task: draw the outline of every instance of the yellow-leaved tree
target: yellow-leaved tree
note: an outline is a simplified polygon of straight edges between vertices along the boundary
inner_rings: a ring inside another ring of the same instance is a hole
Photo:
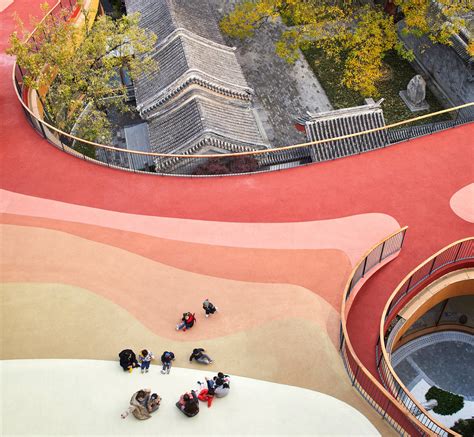
[[[371,0],[243,0],[221,22],[221,29],[229,36],[242,39],[253,36],[255,30],[267,21],[280,17],[292,26],[283,32],[276,46],[277,53],[289,62],[294,62],[299,56],[299,49],[313,47],[323,49],[327,56],[344,62],[343,85],[365,96],[377,96],[377,82],[381,79],[383,58],[388,51],[395,50],[405,59],[413,59],[413,53],[405,49],[398,35],[394,16],[385,12],[383,6]],[[432,41],[450,45],[450,37],[464,25],[463,15],[471,10],[473,0],[435,0],[384,0],[394,6],[405,19],[405,31],[420,35],[428,35]]]

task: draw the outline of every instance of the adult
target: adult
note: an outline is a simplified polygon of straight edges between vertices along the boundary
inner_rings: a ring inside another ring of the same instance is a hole
[[[130,407],[120,416],[124,419],[131,413],[139,420],[145,420],[151,418],[151,413],[157,410],[160,406],[161,398],[156,394],[151,394],[151,389],[142,389],[135,393],[130,400]]]
[[[187,313],[183,313],[183,316],[180,323],[176,325],[176,330],[183,330],[183,332],[193,327],[196,321],[196,318],[194,313],[186,312]]]
[[[204,353],[206,349],[200,348],[195,348],[192,353],[189,359],[190,363],[194,358],[199,363],[208,365],[212,363],[213,361],[210,356]]]
[[[119,353],[120,365],[123,369],[124,371],[128,371],[131,373],[133,369],[134,368],[139,367],[139,365],[135,354],[132,349],[128,349],[124,350]]]
[[[177,408],[184,414],[189,417],[193,417],[199,413],[199,401],[195,391],[192,389],[191,394],[187,393],[181,396],[179,401],[176,404]]]

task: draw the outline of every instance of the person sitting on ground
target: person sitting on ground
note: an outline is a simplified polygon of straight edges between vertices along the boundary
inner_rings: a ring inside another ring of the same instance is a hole
[[[151,417],[151,413],[158,410],[160,405],[161,399],[156,393],[152,394],[150,389],[142,389],[135,393],[132,397],[130,401],[130,407],[120,416],[124,419],[131,413],[139,420],[145,420]]]
[[[215,397],[220,398],[227,396],[230,390],[230,386],[226,381],[223,385],[217,386],[215,387],[214,392]]]
[[[119,353],[120,365],[123,369],[124,371],[128,371],[131,373],[133,369],[134,368],[139,367],[135,353],[131,349],[127,349],[125,350],[124,350]]]
[[[206,319],[211,314],[213,314],[219,309],[216,307],[206,298],[206,299],[203,303],[203,308],[205,311],[205,315]]]
[[[181,396],[179,401],[175,404],[186,416],[191,417],[196,416],[199,412],[199,403],[198,398],[195,391],[192,389],[191,394],[187,393]]]
[[[212,363],[213,361],[207,354],[203,353],[206,350],[202,348],[195,348],[192,353],[189,359],[190,362],[194,359],[198,362],[202,364],[206,364],[207,365]]]
[[[141,365],[141,373],[144,373],[149,371],[150,364],[153,359],[155,358],[152,352],[147,350],[148,349],[143,349],[145,350],[142,350],[138,358]]]
[[[164,351],[161,357],[161,360],[163,367],[161,371],[162,375],[163,374],[167,373],[168,375],[170,373],[170,369],[172,365],[172,362],[175,358],[174,352]]]
[[[149,401],[147,404],[147,408],[150,413],[155,411],[159,409],[161,401],[161,397],[159,396],[155,393],[153,393],[150,397]]]
[[[216,386],[221,386],[225,383],[228,383],[230,386],[230,379],[229,375],[226,375],[221,372],[218,372],[217,376],[214,376],[213,379]]]
[[[199,390],[198,399],[203,402],[207,402],[209,408],[211,407],[213,399],[214,399],[214,380],[209,380],[206,376],[205,381],[206,379],[206,387],[202,382],[198,381],[199,386]]]
[[[194,313],[186,312],[187,313],[183,313],[183,316],[180,323],[176,325],[176,330],[183,330],[183,332],[193,327],[194,323],[197,321]]]

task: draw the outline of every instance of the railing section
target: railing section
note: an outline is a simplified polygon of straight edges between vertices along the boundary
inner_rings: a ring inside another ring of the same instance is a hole
[[[396,289],[390,298],[382,315],[380,333],[377,345],[377,368],[384,384],[397,401],[405,407],[417,421],[436,434],[446,436],[458,435],[433,419],[413,396],[397,376],[390,362],[391,343],[389,339],[397,328],[395,315],[396,311],[404,307],[414,296],[413,290],[421,291],[424,284],[428,284],[439,270],[447,266],[474,259],[474,238],[467,238],[454,243],[443,249],[424,262],[409,274]]]
[[[293,167],[363,153],[398,142],[447,129],[466,123],[474,121],[474,102],[379,128],[319,141],[257,151],[200,155],[196,154],[165,154],[130,150],[118,147],[109,146],[85,140],[57,129],[45,119],[40,119],[29,107],[28,94],[36,91],[24,88],[23,79],[25,72],[15,63],[13,73],[13,79],[17,96],[30,123],[38,133],[56,147],[77,157],[97,164],[133,172],[142,172],[150,174],[162,174],[202,177],[203,176],[261,172]],[[72,12],[77,0],[59,0],[49,13],[58,14],[64,8]],[[388,140],[382,144],[376,144],[370,140],[376,132]],[[29,37],[35,42],[35,29]],[[429,124],[416,125],[425,119]],[[441,121],[435,121],[441,117],[445,118]]]
[[[341,312],[341,325],[340,348],[345,368],[353,385],[374,409],[394,428],[402,435],[417,436],[423,436],[431,434],[427,428],[412,418],[409,411],[394,398],[370,372],[363,365],[357,356],[351,344],[346,327],[347,313],[350,309],[346,311],[346,303],[362,280],[374,271],[390,257],[398,253],[403,245],[407,227],[405,227],[385,239],[372,248],[359,262],[352,272],[344,291]]]

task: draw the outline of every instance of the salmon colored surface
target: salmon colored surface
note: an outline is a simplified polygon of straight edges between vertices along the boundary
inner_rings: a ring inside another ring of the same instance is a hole
[[[337,219],[316,221],[285,223],[234,223],[157,217],[120,213],[58,202],[22,195],[10,191],[0,190],[0,211],[18,215],[33,216],[98,225],[109,228],[135,232],[167,239],[218,246],[270,249],[338,249],[343,251],[350,257],[352,264],[356,263],[367,247],[379,241],[385,236],[400,228],[399,224],[392,218],[383,214],[365,214]]]
[[[2,219],[3,223],[55,229],[132,252],[158,262],[184,270],[211,276],[242,281],[270,283],[286,283],[299,285],[313,291],[323,298],[338,312],[341,298],[340,293],[352,267],[346,255],[339,250],[324,249],[316,250],[280,250],[233,248],[187,243],[161,239],[145,235],[88,225],[4,214]],[[327,276],[328,270],[334,273]]]
[[[184,271],[161,264],[122,250],[56,231],[27,227],[3,225],[1,234],[3,256],[1,268],[1,282],[55,282],[74,285],[90,290],[121,306],[152,331],[171,339],[181,339],[185,335],[187,340],[210,338],[223,336],[273,320],[292,318],[308,319],[326,329],[333,340],[337,338],[338,312],[314,292],[291,284],[267,284],[220,279]],[[184,311],[200,312],[202,301],[207,297],[214,300],[225,315],[212,330],[192,329],[186,333],[174,331],[175,326]],[[26,246],[17,242],[29,242]]]
[[[465,220],[469,222],[474,223],[474,182],[464,187],[458,191],[451,197],[450,201],[450,205],[454,212],[460,217]]]

